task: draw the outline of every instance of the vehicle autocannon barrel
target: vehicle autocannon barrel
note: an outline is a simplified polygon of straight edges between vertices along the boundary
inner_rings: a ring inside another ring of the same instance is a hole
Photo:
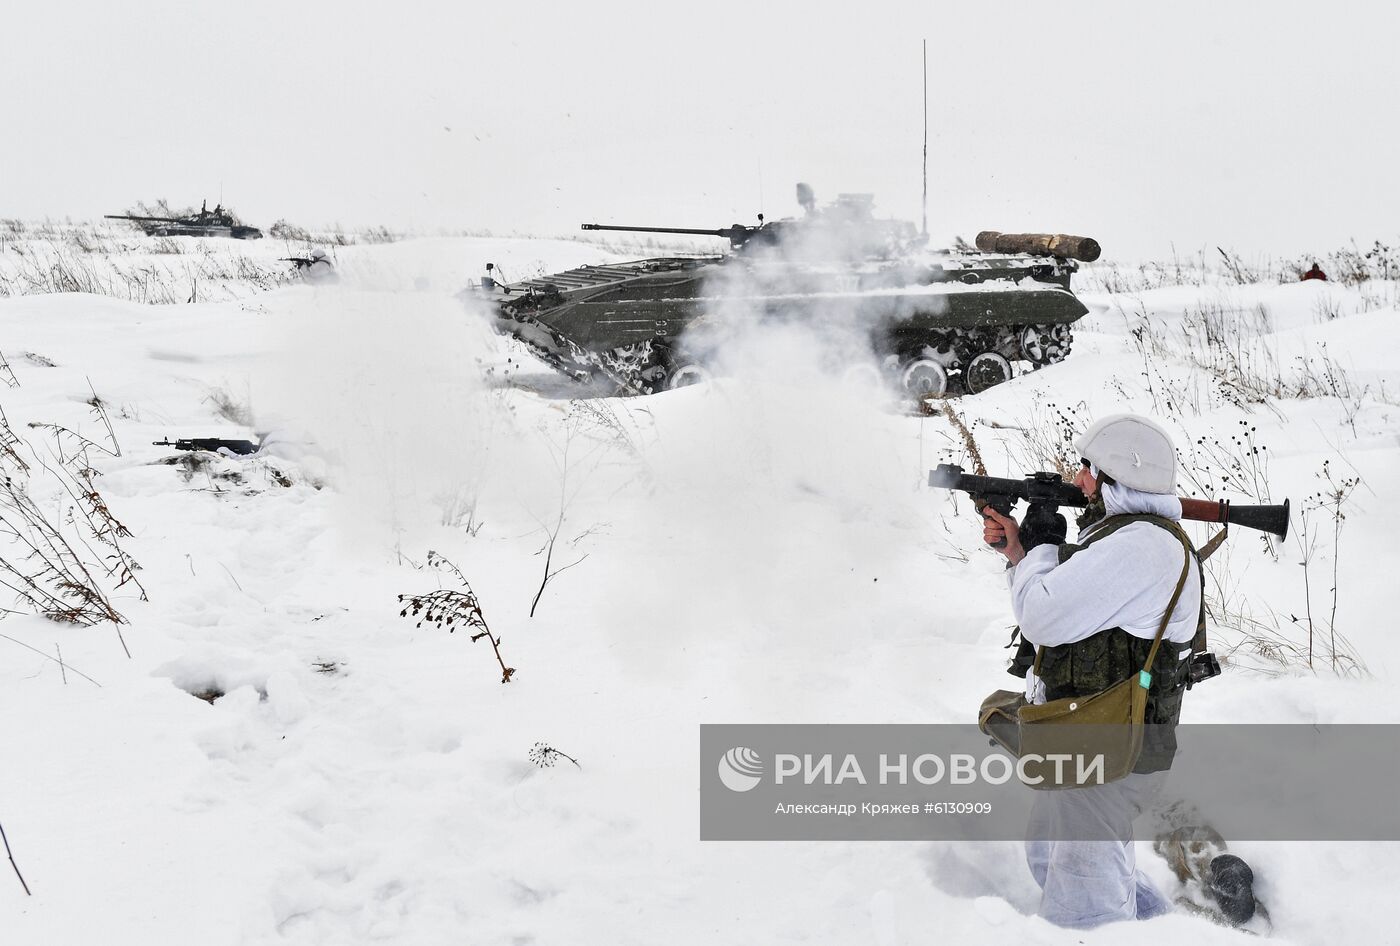
[[[742,247],[759,228],[735,224],[728,228],[710,229],[605,225],[593,223],[581,224],[581,230],[636,232],[714,236],[728,238],[734,248]]]

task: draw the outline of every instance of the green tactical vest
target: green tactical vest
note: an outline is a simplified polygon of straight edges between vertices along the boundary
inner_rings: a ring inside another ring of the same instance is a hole
[[[1144,747],[1134,772],[1151,772],[1169,769],[1176,750],[1175,727],[1179,719],[1183,696],[1189,681],[1191,660],[1182,658],[1204,639],[1205,623],[1203,577],[1200,559],[1186,534],[1170,519],[1144,514],[1107,517],[1084,544],[1060,544],[1058,562],[1063,563],[1079,551],[1133,522],[1149,522],[1172,533],[1180,541],[1186,553],[1196,558],[1197,567],[1202,579],[1202,602],[1196,636],[1192,643],[1180,644],[1163,639],[1150,669],[1151,679],[1146,703]],[[1046,702],[1068,697],[1089,695],[1104,690],[1144,668],[1154,641],[1133,635],[1116,626],[1068,644],[1039,648],[1036,655],[1037,675],[1044,682]]]

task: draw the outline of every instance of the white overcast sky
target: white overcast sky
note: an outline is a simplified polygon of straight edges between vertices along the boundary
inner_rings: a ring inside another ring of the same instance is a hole
[[[1250,256],[1328,250],[1349,241],[1395,240],[1400,228],[1400,74],[1396,4],[976,2],[778,4],[757,2],[544,3],[52,2],[15,1],[0,20],[0,216],[89,218],[161,196],[179,205],[222,198],[252,224],[293,223],[567,233],[584,221],[712,227],[795,213],[793,183],[808,180],[822,200],[842,191],[874,192],[881,215],[919,219],[921,119],[920,39],[929,39],[930,229],[936,240],[985,228],[1069,231],[1095,236],[1110,257],[1133,258],[1225,245]]]

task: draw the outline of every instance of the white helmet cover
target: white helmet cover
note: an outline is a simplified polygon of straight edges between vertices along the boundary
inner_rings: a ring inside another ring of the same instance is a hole
[[[1130,414],[1116,414],[1102,418],[1091,425],[1074,443],[1082,457],[1093,462],[1098,469],[1126,487],[1156,494],[1171,494],[1176,492],[1176,453],[1170,435],[1157,423],[1143,416]]]

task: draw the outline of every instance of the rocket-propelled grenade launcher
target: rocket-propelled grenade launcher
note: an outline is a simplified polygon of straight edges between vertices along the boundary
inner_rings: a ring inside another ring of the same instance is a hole
[[[942,464],[929,472],[929,486],[961,491],[972,496],[979,509],[988,505],[1004,516],[1009,515],[1017,501],[1024,500],[1030,505],[1021,527],[1023,532],[1037,536],[1064,530],[1056,510],[1061,506],[1084,508],[1089,501],[1078,487],[1065,482],[1058,473],[1038,472],[1019,480],[967,474],[958,465]],[[1217,501],[1181,498],[1182,517],[1189,520],[1230,524],[1267,532],[1283,540],[1288,532],[1290,503],[1287,499],[1282,505],[1237,505],[1225,500]]]

